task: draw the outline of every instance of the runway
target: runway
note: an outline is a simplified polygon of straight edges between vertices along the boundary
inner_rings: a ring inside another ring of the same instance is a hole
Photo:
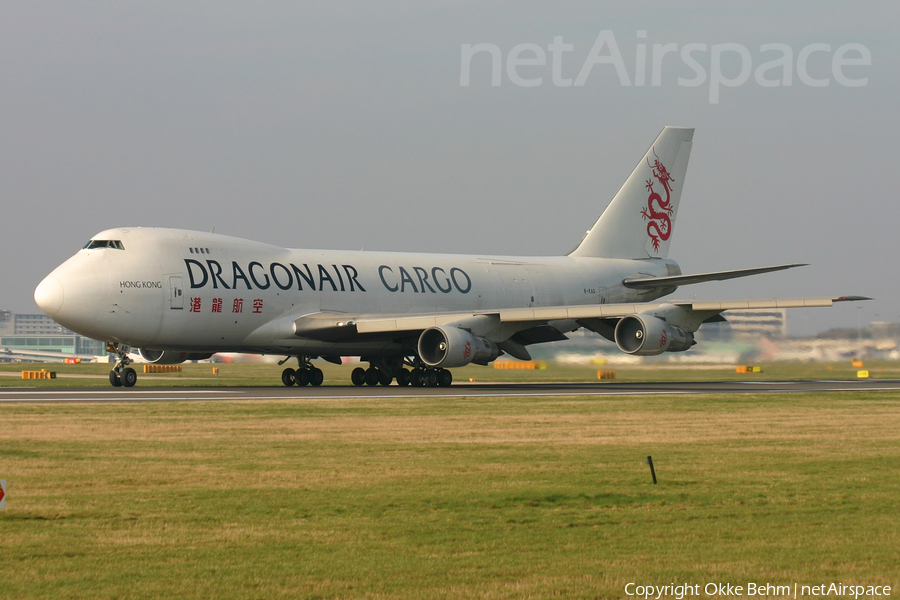
[[[105,387],[87,388],[0,388],[0,403],[88,403],[204,401],[253,401],[300,399],[360,399],[438,397],[452,398],[543,397],[567,397],[586,396],[590,397],[652,395],[799,393],[871,392],[900,390],[900,380],[818,380],[811,381],[696,382],[615,383],[611,382],[583,383],[506,383],[500,384],[474,383],[462,383],[446,388],[324,386],[319,388],[277,387],[206,387],[158,388],[137,386],[130,389]]]

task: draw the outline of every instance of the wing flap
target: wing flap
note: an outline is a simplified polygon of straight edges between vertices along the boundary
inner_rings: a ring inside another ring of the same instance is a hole
[[[540,321],[607,317],[622,317],[656,307],[664,303],[654,302],[653,303],[584,305],[538,308],[502,309],[498,311],[501,322]]]
[[[441,314],[386,318],[360,318],[354,322],[359,333],[399,332],[423,330],[432,327],[440,326],[457,320],[473,317],[484,313],[447,313]]]
[[[831,307],[836,299],[826,297],[818,298],[775,299],[769,300],[745,300],[702,302],[694,302],[687,304],[694,311],[706,311],[713,310],[718,311],[733,310],[788,308],[819,307]]]

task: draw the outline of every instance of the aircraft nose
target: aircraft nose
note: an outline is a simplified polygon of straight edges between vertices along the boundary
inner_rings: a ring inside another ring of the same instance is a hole
[[[104,334],[98,327],[99,321],[107,309],[110,290],[110,271],[106,258],[95,253],[78,253],[51,272],[35,289],[34,298],[37,305],[57,323],[84,336],[101,339]]]
[[[42,311],[51,316],[56,315],[62,308],[65,296],[62,283],[55,277],[51,275],[46,277],[36,288],[34,294],[35,301]]]

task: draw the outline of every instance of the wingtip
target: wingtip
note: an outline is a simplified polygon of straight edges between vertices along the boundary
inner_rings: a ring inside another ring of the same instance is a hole
[[[873,298],[861,296],[840,296],[842,297],[833,298],[832,301],[835,302],[851,302],[872,300]]]

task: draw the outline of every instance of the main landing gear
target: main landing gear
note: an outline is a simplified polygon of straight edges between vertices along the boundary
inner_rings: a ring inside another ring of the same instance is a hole
[[[449,387],[452,383],[452,374],[448,369],[428,367],[417,358],[413,361],[400,359],[389,360],[383,359],[377,360],[369,360],[370,366],[367,370],[360,367],[353,370],[351,374],[351,381],[356,386],[366,385],[371,386],[381,385],[388,386],[395,378],[399,386],[428,387]],[[404,364],[413,368],[411,370],[404,368]]]
[[[400,357],[382,358],[362,358],[371,365],[367,369],[359,367],[351,372],[351,381],[356,386],[389,386],[395,379],[399,386],[428,387],[449,387],[452,383],[452,375],[450,371],[442,368],[427,367],[418,357],[412,359]],[[297,356],[299,369],[285,368],[281,376],[283,384],[288,387],[295,385],[302,386],[321,386],[324,379],[323,371],[312,365],[310,356]],[[293,357],[288,356],[278,364],[283,365]]]
[[[286,368],[282,373],[282,383],[289,387],[294,385],[303,386],[309,385],[317,387],[323,383],[324,379],[324,374],[322,370],[312,365],[310,361],[310,357],[304,356],[298,356],[297,358],[299,365],[298,369]],[[284,364],[290,357],[279,363]]]
[[[117,357],[117,361],[114,367],[109,374],[109,380],[112,386],[117,387],[133,387],[137,381],[137,372],[132,368],[127,366],[133,362],[128,356],[131,347],[117,343],[107,343],[107,351],[116,353]]]

